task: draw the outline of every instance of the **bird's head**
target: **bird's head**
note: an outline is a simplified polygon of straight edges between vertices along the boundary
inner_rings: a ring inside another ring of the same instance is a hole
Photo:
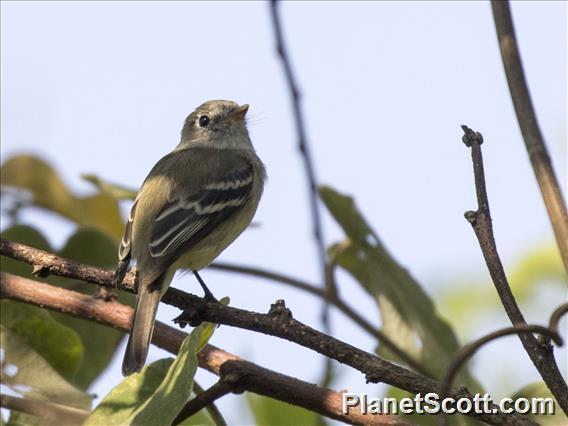
[[[249,106],[246,104],[240,106],[235,102],[224,100],[212,100],[204,103],[198,107],[187,117],[181,135],[181,145],[186,144],[205,144],[215,147],[239,148],[244,143],[250,143],[246,126],[246,116]]]

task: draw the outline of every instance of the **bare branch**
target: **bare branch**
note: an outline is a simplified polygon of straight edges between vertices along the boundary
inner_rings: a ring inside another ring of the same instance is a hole
[[[271,2],[271,13],[278,54],[281,60],[291,97],[298,142],[298,147],[303,159],[306,177],[308,185],[310,205],[312,216],[312,225],[314,237],[322,269],[322,278],[325,278],[324,268],[326,263],[326,256],[322,230],[318,199],[318,190],[314,167],[309,146],[306,135],[301,103],[301,94],[295,79],[291,64],[284,41],[279,14],[279,2],[275,0]]]
[[[6,256],[33,266],[40,276],[46,276],[50,274],[72,278],[108,287],[113,285],[113,272],[78,263],[26,245],[0,238],[0,253]],[[222,263],[210,266],[215,269],[235,272],[262,277],[287,284],[328,300],[370,334],[378,339],[402,360],[418,372],[430,376],[425,369],[401,349],[378,329],[370,324],[340,299],[334,297],[312,285],[284,275],[265,270]],[[182,309],[184,308],[176,303],[185,293],[170,287],[167,293],[178,294],[170,298],[164,298],[165,302]],[[128,273],[122,284],[122,289],[134,293],[134,277],[133,273]]]
[[[221,426],[227,424],[224,418],[214,402],[205,407],[208,413],[216,426]],[[193,388],[193,392],[197,395],[206,391],[194,380]]]
[[[325,416],[351,424],[388,425],[401,425],[406,423],[394,416],[362,414],[357,410],[352,410],[347,414],[342,413],[342,394],[264,368],[244,360],[237,356],[208,344],[198,354],[199,366],[229,381],[242,389],[305,408]],[[129,331],[133,309],[114,300],[106,301],[73,291],[5,273],[0,273],[0,297],[18,300],[99,323],[125,331]],[[152,341],[155,345],[176,355],[181,344],[187,334],[162,323],[156,320]]]
[[[68,425],[81,425],[90,413],[87,411],[76,408],[34,399],[26,398],[20,398],[4,394],[0,394],[0,406],[7,409],[24,413],[38,417],[46,422],[63,424]]]
[[[281,303],[275,303],[267,315],[242,310],[213,303],[206,303],[200,298],[170,287],[165,295],[163,301],[177,307],[195,312],[185,312],[186,320],[193,322],[206,321],[238,327],[273,335],[297,343],[363,372],[369,382],[384,382],[416,394],[436,391],[438,382],[403,368],[317,331],[293,319],[289,310]],[[79,294],[70,303],[68,290],[50,286],[7,274],[2,274],[1,297],[10,297],[117,327],[120,319],[120,329],[129,330],[131,309],[114,301],[106,301]],[[156,321],[153,343],[175,354],[185,334]],[[235,359],[232,354],[219,355],[219,349],[208,346],[200,352],[200,365],[219,375],[228,358]],[[268,396],[274,395],[276,387],[294,389],[301,385],[314,386],[280,375],[281,380],[277,386],[266,380],[253,383],[257,387],[249,390]],[[516,424],[526,420],[510,415],[469,413],[490,424]],[[112,272],[101,270],[101,276],[96,285],[111,285]],[[452,398],[474,398],[464,387],[451,391]],[[49,265],[43,270],[69,273],[69,260],[58,258],[66,263],[66,268]],[[2,255],[11,251],[6,248],[14,248],[14,243],[2,239],[0,246]],[[262,372],[262,367],[254,366],[258,371],[254,374],[248,370],[242,380],[256,375],[264,378],[268,374]],[[327,408],[322,414],[335,418],[345,418]],[[337,393],[331,399],[341,407],[341,394]],[[80,276],[84,269],[75,262],[74,266]],[[312,392],[316,395],[319,386],[311,390],[305,389],[304,394]],[[132,291],[132,282],[127,282],[123,288]],[[311,411],[321,412],[322,408],[318,406]],[[54,293],[59,293],[59,297],[52,299]],[[272,378],[278,373],[270,372]],[[276,399],[285,398],[281,394]],[[245,368],[243,363],[238,368]]]
[[[188,418],[197,413],[204,408],[211,406],[218,399],[233,391],[232,390],[232,385],[226,381],[220,380],[218,382],[208,389],[202,392],[197,393],[196,397],[187,402],[173,422],[173,426],[177,426],[178,425]],[[216,420],[216,426],[226,426],[225,420],[221,418]]]
[[[504,308],[513,325],[526,325],[526,322],[518,306],[510,287],[502,264],[498,254],[493,232],[492,222],[486,188],[481,147],[483,138],[481,134],[470,129],[466,126],[462,125],[464,132],[463,141],[471,150],[478,207],[477,211],[467,211],[465,216],[472,226],[477,238],[491,277]],[[519,337],[526,351],[545,382],[557,400],[564,412],[568,412],[568,387],[562,377],[554,358],[552,346],[539,343],[533,334],[520,332]]]
[[[271,16],[276,45],[276,49],[282,65],[289,90],[291,99],[299,150],[303,161],[308,188],[309,202],[311,213],[313,234],[321,268],[321,276],[327,292],[331,295],[337,294],[337,290],[334,286],[334,282],[327,279],[327,259],[322,230],[318,189],[315,171],[305,129],[301,100],[301,93],[298,87],[284,39],[279,10],[279,4],[278,0],[271,0]],[[331,334],[331,327],[329,315],[329,304],[325,302],[322,308],[321,318],[325,334]],[[331,365],[327,362],[324,377],[329,376]]]
[[[423,389],[433,387],[433,380],[414,374],[407,370],[318,331],[292,318],[289,309],[277,309],[268,314],[250,312],[236,308],[213,303],[205,303],[201,298],[170,287],[162,299],[164,303],[174,306],[185,311],[179,322],[195,325],[203,321],[213,322],[273,335],[301,345],[354,368],[365,374],[367,381],[375,383],[381,381],[403,388],[420,384]],[[112,286],[112,272],[103,270],[99,280],[95,273],[97,269],[16,243],[1,238],[0,243],[0,253],[7,256],[35,265],[33,270],[40,271],[44,274],[52,273],[78,279],[105,286]],[[121,289],[132,292],[134,288],[133,274],[127,274]]]
[[[558,332],[558,325],[561,318],[564,315],[568,312],[568,303],[565,303],[556,308],[551,315],[549,322],[549,328],[555,332]]]
[[[568,272],[568,216],[565,203],[557,180],[547,148],[538,124],[537,118],[532,103],[521,60],[508,1],[500,0],[492,0],[491,4],[503,63],[512,100],[528,154],[555,234],[556,239],[566,271]]]
[[[247,275],[265,278],[277,282],[282,283],[309,293],[324,300],[333,305],[365,331],[379,341],[402,361],[416,371],[429,377],[433,377],[431,373],[411,356],[404,351],[378,328],[370,323],[343,301],[337,293],[330,293],[319,288],[314,285],[295,278],[278,273],[254,267],[244,266],[221,262],[215,262],[208,268],[224,271],[239,273]],[[333,263],[328,264],[328,279],[332,279],[333,269]]]
[[[55,275],[84,281],[90,283],[109,287],[113,287],[113,277],[114,271],[102,269],[70,260],[17,242],[0,238],[0,254],[19,261],[33,266],[33,274],[41,277],[45,277],[49,275]],[[134,293],[135,292],[134,281],[134,275],[130,273],[126,275],[121,289]]]
[[[505,328],[495,331],[484,336],[465,346],[458,351],[448,368],[446,375],[440,384],[438,395],[442,398],[447,395],[457,374],[466,361],[474,355],[481,347],[495,339],[514,334],[533,333],[538,333],[553,339],[558,346],[563,346],[563,339],[554,331],[549,328],[538,325],[533,325],[521,324],[514,326]]]

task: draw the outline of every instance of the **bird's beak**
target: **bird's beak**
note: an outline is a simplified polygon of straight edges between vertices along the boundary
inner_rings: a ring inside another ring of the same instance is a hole
[[[229,118],[233,121],[243,121],[249,108],[249,104],[245,104],[243,105],[238,107],[230,113]]]

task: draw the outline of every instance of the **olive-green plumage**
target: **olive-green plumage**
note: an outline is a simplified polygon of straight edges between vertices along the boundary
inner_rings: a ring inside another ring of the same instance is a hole
[[[244,119],[248,106],[241,106],[229,101],[209,101],[199,107],[186,119],[180,143],[175,150],[161,159],[153,168],[144,182],[134,202],[119,250],[119,265],[116,272],[116,281],[121,281],[132,258],[136,260],[138,292],[135,314],[123,363],[123,374],[127,375],[140,370],[145,362],[160,298],[165,293],[176,270],[182,267],[197,271],[207,266],[246,229],[255,214],[262,191],[265,177],[264,167],[255,153],[249,138]]]

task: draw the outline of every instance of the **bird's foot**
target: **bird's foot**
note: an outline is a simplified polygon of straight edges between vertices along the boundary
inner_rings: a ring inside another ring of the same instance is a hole
[[[197,327],[206,320],[203,318],[203,314],[207,308],[207,305],[212,304],[221,304],[213,295],[212,293],[208,291],[198,304],[195,309],[186,309],[177,317],[173,321],[177,324],[183,329],[186,325],[193,327]]]
[[[104,301],[107,302],[113,301],[117,299],[116,295],[111,287],[99,286],[93,296],[95,299],[99,299]]]

